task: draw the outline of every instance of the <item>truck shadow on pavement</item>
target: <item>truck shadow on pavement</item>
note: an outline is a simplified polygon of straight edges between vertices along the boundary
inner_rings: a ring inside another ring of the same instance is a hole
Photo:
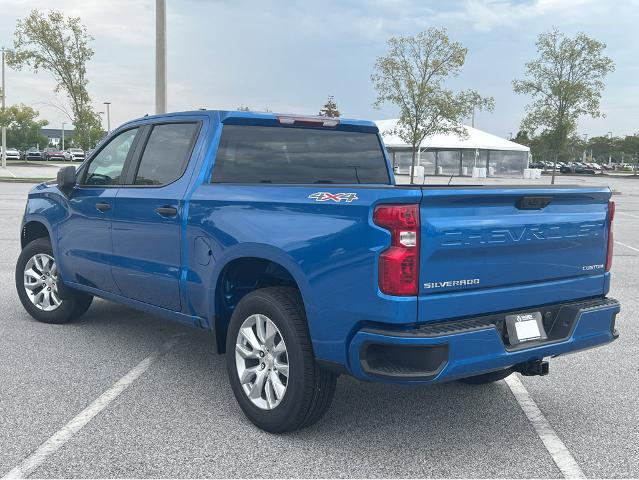
[[[148,443],[154,450],[166,448],[176,466],[185,461],[190,469],[172,472],[178,476],[265,476],[276,477],[299,476],[438,476],[467,476],[471,471],[488,477],[553,475],[557,473],[504,382],[478,387],[455,383],[430,386],[410,387],[361,382],[347,376],[340,376],[334,402],[324,418],[311,427],[287,435],[272,435],[257,429],[243,415],[228,385],[225,357],[214,353],[210,334],[108,302],[96,300],[87,314],[78,321],[59,327],[70,330],[61,334],[75,337],[74,342],[96,345],[95,354],[103,356],[105,361],[124,352],[136,352],[131,368],[171,336],[183,335],[178,344],[153,365],[110,409],[109,417],[118,418],[118,438],[132,438],[130,450],[124,445],[118,454],[132,457]],[[266,469],[254,465],[254,449],[267,443],[272,451],[297,453],[263,458]],[[190,439],[186,449],[171,448],[176,438]],[[140,436],[146,423],[153,432],[148,438]],[[529,468],[511,460],[524,457]],[[244,465],[243,469],[235,471],[233,465]],[[156,475],[167,475],[167,471],[157,470]],[[135,476],[143,472],[126,472]]]

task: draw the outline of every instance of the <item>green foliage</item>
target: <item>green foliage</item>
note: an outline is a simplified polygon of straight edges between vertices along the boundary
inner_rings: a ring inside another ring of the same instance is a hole
[[[17,22],[14,38],[14,47],[7,60],[8,65],[19,70],[26,67],[35,72],[43,70],[53,75],[57,83],[55,91],[64,91],[70,103],[72,115],[70,119],[75,127],[76,142],[85,149],[93,146],[92,139],[101,132],[99,117],[93,109],[87,89],[86,64],[92,57],[94,52],[88,45],[93,39],[79,18],[65,17],[60,11],[51,11],[46,14],[34,9],[27,17]]]
[[[319,112],[319,116],[332,117],[340,117],[340,113],[339,111],[333,95],[329,95],[328,99],[322,108]]]
[[[570,154],[567,150],[569,137],[575,130],[579,117],[583,115],[594,117],[602,116],[600,109],[600,99],[605,86],[604,77],[614,69],[613,61],[604,55],[605,44],[589,37],[583,33],[579,33],[572,39],[555,29],[551,31],[540,34],[536,43],[539,57],[526,64],[526,73],[524,79],[513,81],[513,88],[516,93],[531,95],[532,99],[526,110],[526,116],[522,122],[522,129],[532,133],[541,128],[545,139],[549,141],[552,149],[561,155]]]
[[[492,110],[494,106],[493,99],[483,97],[473,90],[462,91],[457,93],[445,88],[444,83],[447,78],[458,75],[465,61],[467,50],[460,43],[451,41],[443,29],[431,28],[415,36],[392,37],[388,41],[388,53],[377,59],[371,79],[377,92],[376,108],[387,102],[398,106],[400,110],[398,127],[396,133],[407,143],[412,145],[413,153],[412,165],[415,165],[416,150],[426,136],[439,133],[454,133],[463,138],[467,134],[462,124],[462,120],[469,117],[474,110]]]
[[[636,164],[639,160],[639,134],[611,138],[607,135],[593,136],[586,141],[583,137],[573,134],[567,138],[563,154],[564,161],[581,161],[585,150],[587,162],[608,163],[609,158],[615,163],[624,163]],[[531,148],[531,153],[535,161],[553,161],[556,151],[553,136],[546,131],[538,135],[529,138],[527,143],[514,139],[519,143],[525,144]]]
[[[35,145],[45,146],[48,141],[47,137],[40,133],[41,128],[49,124],[47,120],[37,120],[39,112],[30,107],[23,104],[8,106],[4,112],[0,112],[0,124],[5,125],[7,129],[7,146],[24,150]]]
[[[519,144],[527,146],[531,145],[530,144],[531,139],[529,138],[528,133],[526,130],[520,130],[512,141]]]

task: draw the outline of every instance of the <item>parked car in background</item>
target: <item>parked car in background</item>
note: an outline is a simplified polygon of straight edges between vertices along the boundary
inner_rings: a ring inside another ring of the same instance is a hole
[[[94,152],[96,150],[94,148],[87,150],[85,153],[85,158],[90,158]]]
[[[50,148],[45,148],[43,154],[44,159],[48,161],[54,159],[60,159],[65,160],[65,153],[59,149],[55,147],[48,147]]]
[[[64,152],[66,161],[67,160],[74,161],[83,161],[85,158],[85,153],[82,149],[76,148],[70,148]]]
[[[560,172],[563,174],[592,174],[592,175],[596,174],[596,170],[593,168],[580,163],[574,163],[571,165],[567,165],[560,168]]]
[[[6,158],[12,160],[19,160],[20,158],[20,154],[18,150],[14,148],[7,148],[6,151]],[[0,157],[2,154],[2,147],[0,147]]]
[[[25,160],[42,160],[43,158],[42,152],[35,147],[33,147],[28,149],[25,153]]]

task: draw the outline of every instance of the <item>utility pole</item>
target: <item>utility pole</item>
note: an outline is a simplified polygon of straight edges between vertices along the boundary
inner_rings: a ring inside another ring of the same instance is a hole
[[[2,66],[1,70],[2,80],[2,99],[1,110],[4,115],[5,110],[6,102],[5,72],[5,49],[6,48],[2,47]],[[1,155],[2,159],[2,168],[6,168],[6,159],[7,161],[6,152],[7,147],[6,142],[6,126],[3,121],[3,125],[1,127],[1,137],[2,151]]]
[[[66,150],[65,149],[65,126],[66,122],[62,122],[62,151]]]
[[[585,163],[587,159],[587,143],[588,135],[587,133],[582,135],[584,138],[584,143],[585,141],[583,156],[582,162],[584,162]]]
[[[106,105],[107,109],[107,134],[111,133],[110,132],[110,106],[111,102],[102,102]]]
[[[167,70],[166,65],[166,0],[156,0],[156,57],[155,100],[155,113],[158,114],[166,113],[167,96],[166,83]]]
[[[612,135],[612,131],[608,132],[610,140],[609,151],[609,158],[608,165],[609,167],[612,166],[611,154],[612,146],[612,140],[613,136]]]

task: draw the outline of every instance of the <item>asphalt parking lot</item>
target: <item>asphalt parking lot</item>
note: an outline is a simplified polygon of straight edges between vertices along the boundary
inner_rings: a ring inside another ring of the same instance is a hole
[[[212,353],[210,336],[162,319],[98,299],[80,321],[60,326],[36,323],[22,308],[14,289],[14,264],[19,252],[18,230],[29,184],[0,183],[0,355],[0,477],[15,467],[138,364],[177,335],[175,346],[156,360],[125,391],[30,473],[34,477],[529,477],[559,477],[563,475],[504,380],[481,388],[456,383],[414,388],[363,383],[344,376],[339,379],[336,398],[326,417],[313,427],[292,434],[277,436],[260,431],[244,418],[227,383],[223,358]],[[520,378],[527,392],[587,477],[639,477],[639,328],[637,323],[639,266],[639,180],[598,177],[560,178],[561,183],[608,184],[616,191],[615,250],[611,296],[621,301],[623,309],[616,323],[621,335],[617,342],[601,348],[551,360],[549,377]]]

